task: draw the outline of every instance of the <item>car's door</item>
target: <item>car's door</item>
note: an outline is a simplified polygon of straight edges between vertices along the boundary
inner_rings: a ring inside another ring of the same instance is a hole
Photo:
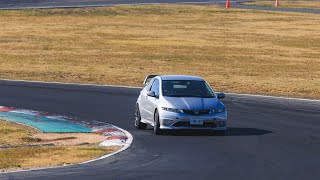
[[[154,79],[154,80],[151,87],[150,91],[154,91],[156,96],[156,97],[147,96],[145,104],[146,109],[146,120],[151,121],[149,122],[153,123],[154,113],[154,111],[156,107],[159,100],[159,82],[160,84],[159,79]]]
[[[151,89],[154,79],[152,79],[145,88],[141,91],[140,104],[140,114],[143,119],[147,119],[147,116],[149,116],[149,114],[146,109],[148,103],[147,100],[148,97],[147,94]]]

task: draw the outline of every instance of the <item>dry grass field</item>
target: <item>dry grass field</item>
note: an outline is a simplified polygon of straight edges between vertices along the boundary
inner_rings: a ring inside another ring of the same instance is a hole
[[[32,167],[55,166],[61,165],[78,163],[86,161],[107,154],[112,153],[120,148],[116,146],[112,147],[101,147],[92,145],[73,145],[76,144],[72,142],[67,144],[68,140],[64,143],[63,143],[56,137],[65,136],[70,136],[70,134],[62,134],[59,136],[54,133],[52,135],[48,134],[44,134],[30,127],[18,124],[0,120],[0,146],[18,146],[32,144],[47,143],[51,143],[55,144],[54,140],[57,140],[56,144],[65,144],[62,146],[38,147],[30,147],[0,148],[0,171],[4,171],[16,169],[23,169]],[[79,137],[79,134],[75,134],[74,137]],[[51,138],[51,142],[47,140]],[[34,137],[35,134],[37,138]]]
[[[48,9],[13,11],[0,11],[0,78],[87,83],[126,85],[141,86],[145,75],[150,73],[167,74],[186,74],[202,76],[218,91],[310,98],[320,99],[320,16],[316,14],[311,14],[276,12],[234,9],[225,9],[221,7],[181,5],[145,5],[143,6],[119,6],[98,8]]]
[[[90,146],[57,146],[53,147],[34,147],[26,148],[4,149],[0,150],[0,170],[4,171],[12,169],[20,168],[24,169],[32,167],[39,167],[58,166],[83,162],[100,156],[114,152],[118,147],[106,147],[106,148]]]
[[[29,139],[33,134],[40,133],[37,130],[30,127],[14,123],[9,122],[2,120],[0,120],[0,145],[3,146],[11,146],[24,145],[30,143]]]
[[[280,7],[285,8],[300,8],[315,9],[320,10],[320,1],[314,0],[283,0],[285,1],[280,0]],[[267,0],[269,1],[261,0],[262,1],[258,0],[259,1],[247,2],[243,3],[246,4],[251,5],[266,6],[274,6],[275,4],[275,0]]]

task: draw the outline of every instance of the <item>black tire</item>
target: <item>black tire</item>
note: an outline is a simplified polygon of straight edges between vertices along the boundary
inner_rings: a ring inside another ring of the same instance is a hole
[[[135,127],[138,129],[146,129],[147,125],[146,123],[142,123],[141,121],[141,117],[138,103],[136,106],[135,113]]]
[[[163,134],[163,130],[160,129],[160,124],[158,111],[156,111],[154,117],[154,133],[157,135],[162,135]]]

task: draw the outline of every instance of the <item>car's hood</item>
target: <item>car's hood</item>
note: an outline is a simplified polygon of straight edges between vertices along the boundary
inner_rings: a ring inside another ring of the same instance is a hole
[[[224,105],[216,98],[207,98],[187,97],[163,97],[163,99],[161,103],[161,106],[164,107],[174,108],[188,110],[210,110],[212,109],[224,107]]]

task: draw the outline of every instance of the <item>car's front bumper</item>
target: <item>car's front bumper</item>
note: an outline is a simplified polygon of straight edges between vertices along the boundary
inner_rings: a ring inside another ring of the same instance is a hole
[[[159,110],[160,129],[197,129],[214,130],[225,131],[226,129],[227,112],[218,113],[214,114],[198,115],[197,116],[181,113],[168,112],[168,111],[161,110],[160,112]],[[201,125],[193,125],[189,122],[195,118],[202,121],[204,123]]]

